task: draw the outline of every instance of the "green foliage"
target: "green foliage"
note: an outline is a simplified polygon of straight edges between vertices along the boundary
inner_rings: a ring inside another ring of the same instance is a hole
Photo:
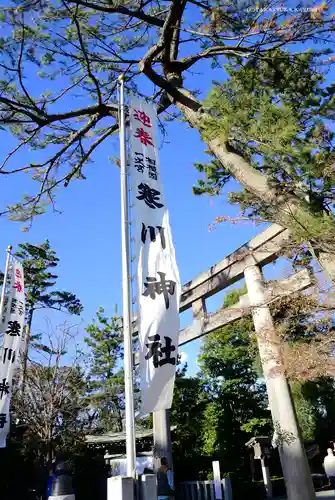
[[[56,268],[59,262],[56,252],[51,248],[48,239],[42,245],[34,245],[27,243],[19,245],[20,250],[14,255],[22,260],[25,276],[25,286],[28,315],[32,314],[34,310],[44,308],[54,309],[62,311],[66,311],[72,314],[79,315],[83,309],[79,299],[73,293],[64,291],[55,291],[53,289],[56,284],[58,276],[50,270]]]
[[[250,316],[229,324],[220,330],[206,337],[204,341],[199,360],[200,366],[204,374],[215,378],[223,376],[241,381],[251,386],[255,383],[258,375],[254,370],[255,361],[258,356],[257,345],[251,317]],[[233,289],[224,297],[223,308],[228,308],[236,304],[241,296],[247,292],[245,285],[239,289]]]
[[[177,457],[189,458],[195,455],[201,456],[203,435],[201,424],[204,417],[204,413],[207,403],[207,399],[203,391],[203,385],[202,380],[198,377],[186,377],[186,371],[177,373],[174,392],[173,403],[170,415],[171,424],[178,426],[174,432],[174,439],[173,444],[174,452]],[[194,443],[190,448],[190,442]]]
[[[218,332],[208,335],[204,340],[199,361],[205,390],[208,397],[208,404],[205,411],[203,425],[204,453],[217,456],[236,470],[244,466],[244,444],[250,437],[249,432],[253,431],[256,436],[260,432],[270,432],[271,428],[266,395],[264,384],[259,380],[255,365],[255,358],[257,358],[257,348],[251,318],[245,318],[221,328]],[[224,300],[224,307],[229,307],[235,304],[241,295],[245,294],[245,289],[234,290],[227,294]]]
[[[206,475],[210,467],[205,460],[219,459],[224,474],[234,470],[238,477],[249,475],[249,462],[245,450],[245,444],[251,436],[264,435],[272,436],[273,429],[252,320],[250,316],[246,316],[241,319],[224,327],[218,331],[205,337],[198,360],[200,371],[197,377],[187,378],[185,369],[177,375],[172,412],[172,423],[178,427],[174,432],[174,452],[179,467],[197,470],[197,475]],[[334,406],[332,398],[334,394],[334,382],[327,378],[313,381],[291,381],[292,395],[304,439],[326,441],[334,430],[331,420],[334,415]],[[324,325],[312,313],[315,309],[315,300],[305,295],[297,294],[278,301],[271,305],[271,311],[281,341],[288,345],[308,342],[321,332],[326,332]],[[223,307],[232,307],[247,290],[244,288],[231,290],[225,297]],[[275,422],[275,427],[280,440],[289,441],[293,438],[289,433],[284,433]],[[196,477],[189,472],[189,477]]]
[[[269,430],[271,427],[271,419],[269,418],[251,418],[246,424],[242,425],[241,429],[251,435],[254,436],[268,435],[269,434]]]
[[[200,360],[200,365],[205,381],[205,385],[209,400],[204,419],[204,452],[209,455],[213,454],[221,457],[225,461],[236,460],[236,468],[241,467],[241,452],[244,448],[244,444],[248,439],[246,424],[252,424],[255,432],[262,427],[255,425],[255,418],[260,424],[267,420],[267,428],[269,432],[269,414],[266,408],[266,394],[264,385],[258,380],[258,376],[254,366],[256,350],[256,345],[250,338],[253,329],[250,320],[242,320],[225,327],[216,333],[210,335],[205,339]]]
[[[257,194],[257,182],[252,189],[252,181],[242,185],[242,191],[228,193],[230,202],[239,205],[244,215],[281,223],[292,229],[298,245],[308,238],[317,242],[322,240],[325,247],[331,251],[335,235],[334,214],[330,211],[334,205],[334,187],[335,136],[331,125],[334,120],[334,85],[326,85],[324,75],[315,63],[316,56],[312,49],[297,55],[277,48],[261,60],[251,59],[245,64],[240,57],[232,58],[225,67],[229,78],[222,83],[216,83],[202,107],[210,118],[203,122],[205,138],[220,137],[223,144],[244,159],[258,172],[265,176],[274,196],[271,203]],[[223,165],[214,158],[209,164],[196,164],[197,169],[205,175],[205,180],[200,180],[194,188],[195,194],[219,194],[232,176],[229,164]],[[293,197],[302,206],[293,216],[278,210],[279,202]]]
[[[223,302],[223,308],[231,307],[232,306],[238,303],[239,300],[241,296],[245,295],[247,293],[247,289],[246,284],[244,284],[239,288],[230,290],[225,296]]]
[[[252,60],[244,65],[239,58],[232,59],[225,67],[229,78],[223,83],[216,83],[208,98],[203,105],[213,118],[213,136],[221,132],[236,151],[240,151],[243,157],[247,158],[256,169],[269,175],[274,185],[281,191],[295,188],[298,184],[311,194],[316,209],[320,210],[320,205],[331,197],[334,178],[330,167],[335,158],[334,143],[334,133],[324,120],[333,120],[334,88],[324,84],[324,76],[315,67],[315,55],[311,50],[297,55],[277,49],[261,60]],[[215,177],[215,164],[201,165],[199,169],[208,173],[209,185],[202,186],[197,193],[215,188],[219,183]],[[223,169],[222,176],[229,175],[229,171]],[[238,199],[243,204],[243,196],[239,195]]]
[[[111,317],[105,316],[103,308],[100,308],[94,320],[86,329],[88,336],[85,337],[85,342],[90,349],[90,381],[89,400],[97,413],[96,424],[96,431],[123,431],[124,404],[124,377],[123,370],[120,366],[123,356],[123,335],[122,318],[115,315]]]
[[[305,405],[312,408],[315,420],[315,439],[320,443],[324,443],[324,447],[328,446],[329,437],[334,435],[335,429],[334,421],[335,415],[335,386],[333,378],[329,377],[322,377],[311,381],[306,381],[301,384],[300,393],[302,398],[306,401]]]
[[[291,385],[291,391],[299,421],[300,427],[302,434],[304,440],[315,440],[315,434],[317,421],[317,417],[315,409],[310,401],[304,397],[303,390],[303,385],[299,382],[292,382]]]

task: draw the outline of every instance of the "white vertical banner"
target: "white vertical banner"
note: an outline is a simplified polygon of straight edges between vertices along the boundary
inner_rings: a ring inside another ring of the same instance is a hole
[[[22,264],[13,258],[10,268],[9,288],[5,299],[5,303],[3,327],[3,341],[0,350],[0,448],[6,447],[6,439],[9,432],[10,424],[10,405],[12,389],[13,375],[16,368],[18,367],[20,355],[20,350],[24,336],[23,330],[25,313],[24,274]]]
[[[9,257],[8,266],[8,273],[6,277],[4,275],[4,281],[2,286],[4,289],[4,302],[2,310],[1,309],[2,314],[0,320],[0,335],[1,333],[0,346],[4,345],[3,344],[3,332],[5,331],[9,317],[8,313],[10,309],[12,296],[11,291],[13,284],[13,257],[9,254],[8,259]]]
[[[132,232],[134,237],[137,261],[137,313],[140,347],[141,397],[142,402],[141,413],[143,414],[171,408],[178,352],[178,335],[180,327],[179,310],[181,287],[169,222],[169,217],[159,168],[157,126],[157,113],[155,105],[139,98],[131,94],[129,111],[130,117],[130,184],[132,191]]]

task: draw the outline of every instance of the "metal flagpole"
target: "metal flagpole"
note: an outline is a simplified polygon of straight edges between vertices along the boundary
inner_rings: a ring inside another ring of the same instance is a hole
[[[8,275],[9,267],[9,263],[11,255],[12,246],[10,244],[7,249],[7,256],[6,261],[4,274],[3,283],[1,294],[0,305],[0,323],[1,325],[4,308],[4,301],[5,297],[6,285]]]
[[[125,399],[126,431],[127,477],[135,477],[136,471],[136,454],[135,431],[134,402],[133,371],[132,327],[131,304],[130,258],[129,245],[129,224],[128,201],[128,189],[127,170],[126,147],[125,123],[124,84],[124,76],[120,75],[119,80],[120,102],[120,121],[119,125],[120,131],[120,154],[121,176],[121,221],[122,243],[122,277],[123,299],[123,325],[124,347]]]

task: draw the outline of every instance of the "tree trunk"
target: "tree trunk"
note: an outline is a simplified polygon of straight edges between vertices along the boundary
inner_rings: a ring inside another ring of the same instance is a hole
[[[50,474],[51,471],[52,473],[53,463],[53,441],[50,433],[47,452],[47,463],[48,477]]]
[[[332,243],[325,243],[315,229],[324,223],[323,214],[314,213],[307,201],[293,194],[285,193],[281,195],[270,185],[268,177],[251,166],[246,160],[219,137],[207,134],[205,120],[211,117],[200,110],[196,110],[180,103],[175,104],[183,114],[187,121],[193,128],[197,129],[208,146],[209,150],[244,188],[273,209],[273,218],[272,222],[276,222],[289,230],[298,242],[308,241],[313,248],[316,257],[322,269],[327,274],[327,278],[335,284],[335,248]],[[183,90],[191,98],[196,102],[191,94]]]

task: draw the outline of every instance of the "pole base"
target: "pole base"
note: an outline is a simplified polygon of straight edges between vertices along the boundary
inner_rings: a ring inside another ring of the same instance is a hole
[[[107,479],[107,500],[134,500],[134,478],[128,477],[116,476],[118,477],[112,477]]]
[[[145,474],[141,476],[141,487],[142,499],[145,500],[157,500],[157,488],[156,475],[154,474]]]
[[[69,494],[71,495],[64,495],[50,496],[49,495],[48,500],[75,500],[75,495],[73,494]]]

